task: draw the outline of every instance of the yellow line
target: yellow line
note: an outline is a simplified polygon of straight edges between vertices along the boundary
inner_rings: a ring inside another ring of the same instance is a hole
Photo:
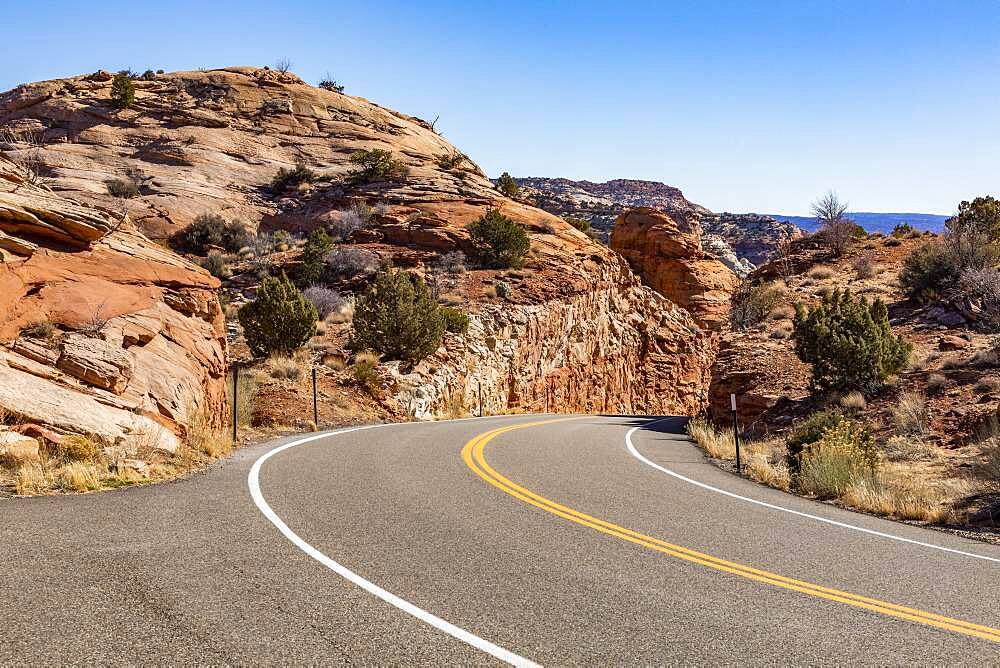
[[[1000,629],[980,625],[805,582],[716,557],[667,542],[585,514],[541,496],[513,482],[493,469],[484,458],[485,446],[496,437],[511,431],[575,418],[563,418],[521,424],[494,429],[470,440],[462,449],[462,458],[471,470],[492,485],[526,503],[573,522],[680,559],[753,580],[894,617],[995,642],[1000,642]]]

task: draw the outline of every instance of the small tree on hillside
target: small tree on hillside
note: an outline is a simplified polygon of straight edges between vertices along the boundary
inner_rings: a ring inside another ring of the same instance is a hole
[[[300,285],[307,286],[322,282],[326,269],[326,258],[328,254],[334,247],[334,239],[322,228],[317,228],[311,232],[302,252],[301,261],[297,273],[297,278]]]
[[[283,273],[279,278],[265,278],[258,289],[255,300],[246,304],[239,309],[238,318],[249,346],[255,355],[261,356],[276,352],[289,353],[300,347],[316,334],[317,310],[310,301],[305,298]]]
[[[468,231],[479,258],[484,266],[495,268],[507,268],[520,266],[530,247],[530,241],[524,229],[498,210],[491,208],[481,217],[468,226]]]
[[[812,366],[811,386],[815,392],[858,390],[871,395],[882,386],[886,378],[902,369],[908,359],[913,346],[892,333],[888,320],[886,306],[879,300],[869,302],[862,298],[854,298],[849,291],[836,289],[811,310],[798,303],[794,323],[795,350],[800,359]]]
[[[497,182],[497,186],[498,190],[508,197],[513,198],[517,196],[519,192],[519,187],[515,179],[508,173],[505,172],[502,173]]]
[[[835,192],[831,191],[811,204],[811,213],[816,217],[819,227],[817,234],[835,254],[841,255],[859,235],[864,236],[864,229],[845,217],[849,203],[840,200]]]
[[[131,76],[127,73],[123,72],[115,75],[112,80],[111,97],[111,101],[114,106],[120,109],[124,109],[129,107],[134,103],[135,97],[135,87]]]
[[[810,211],[821,227],[833,224],[844,219],[848,207],[848,203],[841,200],[835,192],[831,190],[825,195],[812,203],[810,207]]]
[[[993,242],[1000,240],[1000,201],[991,196],[976,197],[971,201],[962,201],[959,206],[958,214],[946,221],[946,228],[953,234],[966,232],[974,230],[983,234]]]
[[[378,179],[403,180],[409,172],[409,167],[394,157],[391,151],[383,149],[358,150],[352,154],[349,159],[357,167],[352,176],[355,181],[363,183]]]
[[[415,363],[433,353],[440,345],[446,325],[437,304],[423,280],[400,270],[392,269],[380,272],[368,293],[358,299],[355,308],[350,345],[355,351],[374,350],[387,359],[395,359]]]

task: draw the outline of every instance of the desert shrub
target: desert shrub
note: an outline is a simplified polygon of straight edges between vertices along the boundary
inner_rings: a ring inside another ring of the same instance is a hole
[[[932,374],[928,376],[926,383],[926,391],[930,394],[940,394],[944,390],[948,383],[947,378],[940,374]]]
[[[265,278],[257,290],[256,298],[239,309],[238,316],[248,344],[254,354],[260,356],[276,352],[288,353],[300,347],[316,334],[317,310],[291,282],[283,273],[280,278]]]
[[[20,333],[31,338],[50,340],[54,338],[58,331],[51,321],[45,320],[36,323],[30,326]]]
[[[150,69],[145,70],[138,78],[144,81],[152,81],[156,79],[156,72]]]
[[[942,290],[946,297],[955,302],[963,302],[975,307],[977,311],[977,322],[992,331],[1000,330],[1000,272],[995,267],[967,268],[961,272],[956,282]]]
[[[316,180],[319,176],[302,162],[298,162],[293,169],[279,168],[278,172],[273,178],[270,185],[272,191],[276,193],[280,193],[291,187],[297,186],[303,183],[308,183]]]
[[[450,274],[458,274],[466,271],[465,263],[466,259],[465,255],[460,251],[451,251],[441,255],[438,261],[438,266],[444,271]]]
[[[338,82],[328,73],[318,84],[318,87],[322,89],[338,93],[344,93],[344,86]]]
[[[200,261],[200,265],[208,271],[213,276],[221,280],[229,278],[232,273],[228,262],[226,256],[218,252],[212,251],[205,258]]]
[[[864,395],[857,391],[852,391],[841,397],[840,401],[838,402],[841,408],[850,413],[856,413],[864,410],[867,405]]]
[[[368,276],[375,273],[379,267],[379,257],[376,253],[359,248],[345,245],[337,245],[326,255],[325,262],[326,267],[325,272],[326,277],[331,280],[342,279],[352,279],[359,276]]]
[[[238,425],[245,426],[250,426],[252,422],[255,402],[258,391],[258,383],[256,374],[247,370],[239,370],[237,381],[237,398],[236,412]],[[231,416],[233,400],[232,391],[232,383],[230,378],[226,384],[226,392],[228,409],[227,416]]]
[[[824,224],[815,234],[816,238],[836,255],[843,255],[850,246],[857,240],[866,237],[865,229],[851,220],[842,219]]]
[[[317,310],[318,316],[321,320],[325,320],[329,315],[336,312],[345,304],[346,300],[338,291],[328,288],[320,286],[310,286],[303,291],[303,295],[310,301]]]
[[[315,228],[310,234],[302,250],[301,261],[296,271],[296,277],[300,285],[311,285],[319,282],[324,278],[326,270],[326,260],[327,256],[334,246],[334,239],[322,228]]]
[[[893,334],[889,324],[886,306],[879,300],[869,302],[862,298],[854,298],[849,291],[840,292],[839,287],[823,298],[822,302],[814,308],[807,308],[799,303],[794,323],[795,352],[801,360],[811,365],[811,386],[814,391],[845,391],[858,390],[864,393],[873,393],[883,385],[886,378],[902,369],[906,364],[913,346]]]
[[[875,275],[876,264],[874,252],[869,251],[865,251],[855,259],[852,264],[856,277],[860,279],[869,278]]]
[[[818,265],[811,268],[807,273],[808,277],[818,280],[825,280],[831,278],[835,275],[835,271],[830,267],[823,265]]]
[[[513,293],[513,289],[508,282],[501,280],[497,280],[494,284],[494,291],[497,297],[503,299],[508,299],[512,297]]]
[[[976,197],[971,201],[961,201],[957,215],[946,221],[946,227],[950,233],[966,233],[974,230],[992,242],[1000,241],[1000,201],[991,196]]]
[[[271,378],[286,379],[293,381],[299,381],[304,377],[306,369],[305,361],[301,358],[298,358],[280,353],[270,355],[268,362]]]
[[[454,150],[449,153],[444,154],[437,157],[436,162],[439,167],[444,170],[449,171],[456,169],[467,159],[466,155],[456,150]]]
[[[210,247],[220,247],[230,252],[235,252],[248,244],[251,238],[251,234],[243,224],[238,221],[227,221],[217,214],[206,214],[199,215],[187,228],[178,233],[176,239],[182,250],[198,255],[206,255]]]
[[[914,235],[917,231],[908,223],[900,223],[894,227],[891,233],[891,237],[902,238]]]
[[[131,180],[121,179],[113,179],[105,182],[106,187],[109,194],[114,197],[126,199],[132,198],[138,196],[140,192],[139,188],[135,182]]]
[[[499,191],[508,197],[513,198],[519,194],[519,187],[515,179],[508,173],[505,172],[498,178],[496,186]]]
[[[874,474],[879,469],[879,454],[874,442],[874,437],[868,428],[857,422],[845,420],[834,426],[826,429],[818,440],[806,446],[801,453],[799,469],[795,478],[796,485],[801,491],[823,498],[834,498],[844,494],[855,480],[862,476]]]
[[[954,282],[961,271],[956,259],[944,241],[936,240],[921,245],[908,254],[904,260],[899,276],[900,285],[908,298],[919,303],[928,303],[936,300],[943,296],[943,290]]]
[[[974,393],[979,394],[988,394],[995,393],[1000,390],[1000,380],[994,377],[983,377],[976,382],[972,388]]]
[[[56,469],[54,481],[57,487],[63,490],[80,492],[100,489],[100,472],[96,466],[80,461],[72,461]]]
[[[901,435],[921,435],[925,433],[929,419],[929,414],[924,397],[917,392],[905,392],[891,408],[891,412],[897,433]]]
[[[730,300],[730,312],[729,319],[731,327],[735,330],[744,330],[765,320],[770,312],[776,307],[783,297],[783,292],[779,287],[769,283],[761,283],[755,284],[749,281],[743,281],[732,294]]]
[[[799,471],[800,457],[802,451],[806,446],[819,440],[827,429],[837,426],[846,419],[840,412],[832,410],[825,410],[814,413],[804,420],[795,425],[786,436],[786,453],[788,468],[793,472]]]
[[[469,317],[464,312],[457,308],[445,306],[439,309],[440,314],[444,321],[446,331],[453,333],[465,334],[469,326]]]
[[[393,157],[392,152],[384,149],[358,150],[350,156],[350,161],[357,167],[352,176],[355,181],[362,182],[368,182],[378,179],[401,180],[408,174],[409,168],[401,161]]]
[[[336,238],[345,239],[351,235],[354,231],[365,228],[368,222],[358,211],[352,208],[339,213],[336,219],[329,224],[329,230]]]
[[[427,286],[422,279],[399,270],[390,269],[380,273],[368,292],[356,301],[350,345],[353,350],[372,350],[389,359],[396,359],[415,363],[434,352],[440,345],[445,327],[445,321]]]
[[[54,452],[60,459],[70,462],[74,461],[78,462],[91,461],[96,460],[99,454],[99,449],[97,444],[93,440],[81,435],[69,435],[62,438],[60,442],[54,445]]]
[[[135,87],[130,73],[120,72],[114,76],[112,80],[111,95],[111,101],[114,106],[120,109],[125,109],[131,107],[135,100]]]
[[[357,384],[363,389],[371,395],[375,395],[381,387],[381,378],[376,370],[379,362],[379,357],[369,352],[360,352],[355,357],[354,363],[351,370],[351,374]]]
[[[530,248],[530,242],[527,234],[522,227],[496,209],[490,207],[483,216],[472,223],[467,228],[479,259],[484,266],[494,268],[521,267],[524,257]]]
[[[782,340],[791,338],[793,332],[791,323],[784,321],[778,324],[769,334],[769,338]]]

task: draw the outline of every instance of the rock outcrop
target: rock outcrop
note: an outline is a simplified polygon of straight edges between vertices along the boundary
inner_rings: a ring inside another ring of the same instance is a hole
[[[700,326],[714,330],[719,330],[728,318],[730,296],[739,283],[739,278],[719,260],[705,252],[702,247],[701,231],[697,221],[667,214],[651,208],[639,208],[620,215],[611,236],[611,247],[623,255],[648,285],[671,301],[688,310]]]
[[[132,230],[125,217],[101,208],[75,203],[38,184],[22,167],[0,157],[0,410],[36,424],[47,425],[65,433],[83,433],[130,450],[146,446],[175,451],[194,410],[221,417],[224,399],[225,349],[223,319],[216,295],[217,279]]]
[[[431,124],[359,98],[309,86],[292,74],[239,66],[219,70],[163,74],[150,81],[136,81],[137,99],[130,109],[116,110],[109,104],[110,76],[107,72],[27,85],[0,96],[0,122],[17,140],[0,149],[34,166],[52,188],[82,204],[124,212],[149,236],[166,239],[203,213],[216,213],[260,230],[303,232],[339,224],[351,204],[364,203],[374,209],[370,221],[346,236],[347,244],[410,270],[427,275],[445,253],[473,252],[466,226],[493,206],[527,229],[533,249],[522,270],[475,269],[464,274],[449,296],[471,315],[467,336],[449,336],[441,350],[413,369],[396,369],[396,396],[413,416],[445,416],[456,402],[475,410],[481,387],[484,406],[490,412],[548,409],[694,413],[706,405],[711,342],[689,314],[641,284],[622,258],[553,215],[501,195],[476,165],[437,133]],[[214,315],[205,316],[185,299],[198,302],[206,276],[199,272],[190,291],[142,279],[133,281],[138,302],[117,315],[123,348],[137,357],[136,345],[155,350],[181,328],[171,323],[168,336],[147,321],[174,312],[197,314],[207,326],[217,324]],[[85,364],[45,362],[63,376],[67,367],[90,381],[102,397],[114,395],[130,372],[122,359],[92,344]],[[358,179],[351,155],[370,148],[386,150],[406,167],[406,177]],[[276,189],[270,185],[277,172],[300,163],[316,174],[296,187]],[[115,179],[132,180],[139,194],[127,199],[112,198],[104,182]],[[237,299],[252,295],[254,279],[240,276]],[[193,334],[180,346],[189,351],[199,338]],[[133,378],[143,360],[131,359]],[[125,382],[122,397],[130,396],[131,383]]]

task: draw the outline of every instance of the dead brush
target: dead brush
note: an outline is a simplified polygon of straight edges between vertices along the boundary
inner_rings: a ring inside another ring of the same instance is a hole
[[[926,433],[929,419],[929,413],[925,399],[921,394],[914,392],[904,392],[900,397],[897,403],[892,407],[891,412],[897,433],[901,435],[921,435]]]
[[[735,459],[736,453],[733,429],[718,430],[706,420],[698,417],[689,421],[687,425],[687,433],[699,446],[703,448],[710,457],[718,459]]]

